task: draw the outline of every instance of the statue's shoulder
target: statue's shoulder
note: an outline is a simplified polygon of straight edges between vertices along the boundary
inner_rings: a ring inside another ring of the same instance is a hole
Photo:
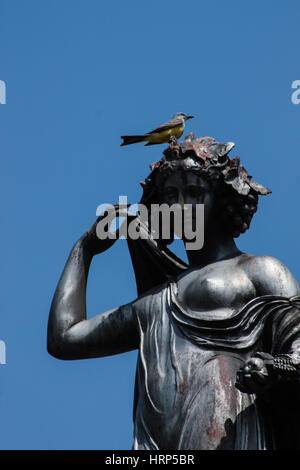
[[[275,295],[287,297],[291,297],[300,294],[300,288],[299,284],[287,266],[275,257],[267,255],[245,255],[241,259],[242,268],[248,275],[255,287],[258,295]]]

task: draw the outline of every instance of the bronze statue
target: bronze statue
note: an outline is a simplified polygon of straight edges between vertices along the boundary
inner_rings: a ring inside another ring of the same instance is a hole
[[[299,418],[300,310],[300,290],[298,282],[281,262],[270,256],[253,256],[240,251],[233,240],[249,228],[252,217],[257,208],[259,195],[269,194],[270,190],[252,180],[238,158],[229,158],[228,153],[234,145],[219,143],[209,137],[196,138],[191,132],[180,145],[172,139],[161,160],[151,166],[151,173],[143,184],[142,203],[149,207],[155,203],[205,204],[203,249],[187,251],[188,265],[166,247],[173,240],[127,239],[137,282],[138,298],[130,303],[86,320],[86,281],[93,256],[107,250],[116,241],[112,239],[100,240],[96,234],[97,220],[73,247],[54,295],[48,324],[48,352],[54,356],[63,359],[89,358],[115,354],[135,349],[139,349],[134,400],[134,449],[194,450],[201,449],[300,449]],[[140,222],[144,230],[152,228]]]

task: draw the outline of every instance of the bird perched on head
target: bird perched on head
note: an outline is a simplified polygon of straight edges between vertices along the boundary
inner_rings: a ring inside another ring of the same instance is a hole
[[[195,117],[184,113],[176,113],[172,118],[172,119],[162,124],[151,131],[147,133],[141,135],[121,136],[123,140],[121,146],[127,145],[140,142],[148,142],[144,145],[152,145],[164,143],[168,143],[171,136],[175,136],[177,139],[180,138],[183,133],[185,126],[185,121]]]

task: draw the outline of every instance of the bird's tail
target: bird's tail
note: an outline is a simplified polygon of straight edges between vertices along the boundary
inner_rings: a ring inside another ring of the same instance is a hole
[[[143,134],[145,135],[138,135],[126,136],[122,136],[120,137],[124,140],[123,141],[121,144],[121,146],[127,145],[131,144],[145,141],[147,137],[147,134]]]

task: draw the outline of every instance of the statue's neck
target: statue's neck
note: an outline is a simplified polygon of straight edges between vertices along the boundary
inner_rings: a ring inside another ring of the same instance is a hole
[[[212,263],[225,259],[235,257],[241,253],[237,247],[233,238],[229,234],[225,234],[221,232],[216,232],[208,236],[207,234],[204,238],[204,244],[201,250],[187,250],[187,255],[190,266],[205,266]]]

